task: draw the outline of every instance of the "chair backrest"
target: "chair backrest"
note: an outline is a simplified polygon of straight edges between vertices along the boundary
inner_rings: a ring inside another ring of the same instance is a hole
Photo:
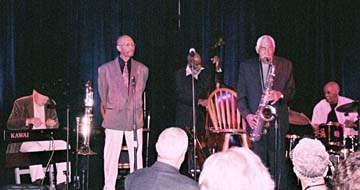
[[[229,147],[229,142],[231,134],[240,134],[242,141],[242,146],[247,148],[251,148],[251,144],[250,144],[248,136],[246,132],[246,121],[241,115],[237,107],[237,94],[234,90],[227,88],[216,88],[209,96],[207,102],[207,109],[212,125],[206,125],[211,133],[225,133],[225,138],[222,147],[222,151],[226,151]]]
[[[227,88],[217,88],[209,95],[208,99],[208,103],[207,110],[209,114],[212,124],[209,128],[211,132],[220,133],[220,132],[239,133],[246,133],[246,122],[242,117],[237,107],[237,94],[234,90]]]

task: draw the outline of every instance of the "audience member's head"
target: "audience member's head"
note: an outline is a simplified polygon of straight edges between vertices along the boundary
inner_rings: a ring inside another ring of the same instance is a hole
[[[319,140],[307,138],[303,138],[299,142],[292,151],[290,155],[293,163],[293,169],[298,178],[301,180],[303,188],[317,182],[324,182],[324,178],[327,174],[328,168],[330,162],[329,159],[329,155],[326,150],[325,147]]]
[[[333,179],[333,189],[336,190],[359,190],[360,188],[360,152],[353,152],[355,153],[351,153],[349,157],[345,160],[341,162],[337,165]]]
[[[264,166],[259,157],[247,148],[237,147],[233,147],[225,151],[216,153],[207,158],[203,166],[203,169],[201,173],[199,178],[199,182],[201,190],[247,190],[273,190],[275,186],[273,181],[271,178],[267,168]]]
[[[156,144],[156,150],[158,154],[158,156],[157,160],[161,162],[166,163],[175,167],[179,169],[181,165],[184,160],[187,148],[188,148],[188,139],[187,135],[184,130],[181,129],[176,127],[171,127],[166,129],[160,134],[160,135]]]

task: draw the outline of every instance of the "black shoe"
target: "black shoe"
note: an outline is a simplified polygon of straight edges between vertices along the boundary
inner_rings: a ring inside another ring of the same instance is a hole
[[[41,179],[37,179],[33,182],[32,183],[32,184],[37,185],[42,185],[42,181],[44,180]]]

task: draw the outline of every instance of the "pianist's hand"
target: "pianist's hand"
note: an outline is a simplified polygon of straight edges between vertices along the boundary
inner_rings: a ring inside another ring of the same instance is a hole
[[[39,127],[42,123],[41,119],[37,118],[33,117],[35,118],[30,118],[26,119],[26,125],[32,124],[34,127]]]
[[[51,128],[55,127],[56,125],[56,121],[52,119],[47,119],[46,122],[46,126],[50,127]]]

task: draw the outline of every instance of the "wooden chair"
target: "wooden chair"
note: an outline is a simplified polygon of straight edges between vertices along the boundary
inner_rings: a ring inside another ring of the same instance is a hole
[[[225,141],[223,146],[223,150],[228,148],[228,141],[231,134],[240,134],[242,141],[242,146],[249,148],[249,144],[246,131],[246,121],[241,115],[237,107],[237,94],[234,90],[227,88],[217,88],[210,94],[207,100],[207,110],[212,124],[208,128],[209,131],[213,133],[225,133]]]
[[[6,153],[5,156],[5,168],[14,168],[15,184],[21,184],[21,175],[30,175],[30,171],[29,167],[30,163],[29,158],[29,153]],[[54,165],[50,164],[49,168],[43,167],[44,172],[49,172],[49,186],[55,189],[54,178],[55,180],[54,171]]]

